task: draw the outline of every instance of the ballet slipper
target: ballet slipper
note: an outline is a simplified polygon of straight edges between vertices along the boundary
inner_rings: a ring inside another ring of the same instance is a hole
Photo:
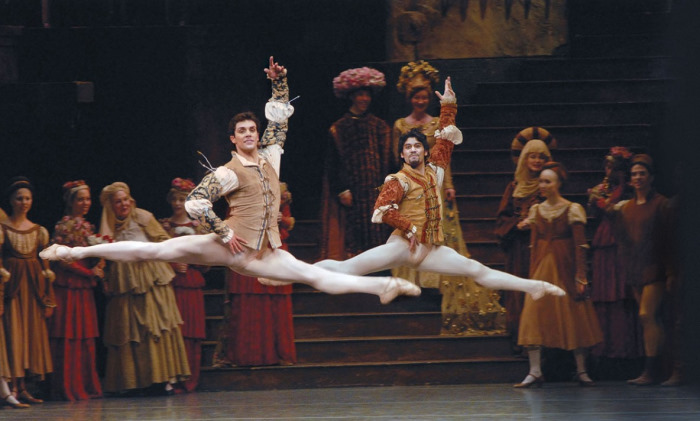
[[[0,397],[0,399],[4,401],[5,403],[13,408],[18,409],[23,409],[28,408],[31,406],[30,405],[23,403],[19,402],[13,394],[8,394],[8,395],[4,397]]]
[[[399,295],[418,296],[422,293],[419,287],[412,283],[403,279],[394,277],[389,277],[387,285],[383,292],[379,294],[380,302],[383,304],[387,304],[395,299]]]
[[[72,262],[73,260],[70,255],[70,248],[66,246],[57,244],[53,244],[39,253],[39,257],[45,260],[55,261],[60,260],[66,262]]]
[[[533,300],[537,300],[541,298],[546,295],[561,296],[567,295],[565,291],[559,287],[550,283],[543,281],[536,281],[540,283],[536,288],[535,291],[529,292]]]
[[[544,382],[543,375],[537,376],[531,373],[528,373],[524,380],[520,383],[513,385],[514,388],[529,388],[533,386],[541,388]]]

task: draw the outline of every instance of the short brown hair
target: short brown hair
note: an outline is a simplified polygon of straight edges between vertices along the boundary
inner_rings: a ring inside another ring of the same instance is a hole
[[[253,112],[248,111],[242,112],[237,114],[233,116],[229,122],[228,127],[228,135],[234,135],[236,126],[240,122],[248,120],[255,122],[256,127],[257,131],[260,132],[260,121]]]

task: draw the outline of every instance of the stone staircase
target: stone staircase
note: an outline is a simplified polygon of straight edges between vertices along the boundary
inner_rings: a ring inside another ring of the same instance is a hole
[[[547,57],[430,61],[444,73],[452,75],[455,87],[463,87],[457,120],[466,141],[455,150],[452,167],[463,232],[472,257],[494,268],[502,269],[504,257],[492,231],[496,212],[504,188],[513,177],[514,165],[510,157],[510,142],[520,130],[531,125],[548,129],[560,145],[552,154],[570,170],[570,181],[564,188],[566,198],[586,205],[586,189],[602,180],[602,159],[612,145],[626,146],[636,152],[652,151],[659,142],[668,86],[672,81],[666,69],[667,59],[663,54],[666,13],[662,5],[644,9],[609,6],[626,2],[572,2],[574,11],[580,11],[571,28],[587,28],[585,32],[572,32],[567,56]],[[425,290],[420,298],[401,298],[383,307],[376,297],[358,294],[330,296],[297,284],[293,296],[296,343],[299,360],[295,366],[245,367],[214,369],[210,366],[216,325],[221,321],[223,268],[216,268],[209,273],[210,281],[206,296],[208,340],[204,345],[201,389],[272,389],[316,387],[479,383],[504,383],[519,381],[527,370],[527,362],[510,354],[509,336],[440,336],[440,295],[434,290]],[[290,238],[291,253],[307,262],[316,261],[320,226],[317,220],[300,220]],[[398,74],[401,63],[377,63],[389,76]],[[593,378],[611,380],[611,373],[593,372]],[[595,14],[584,8],[585,4],[600,6]],[[490,70],[477,73],[470,70],[486,66]],[[588,234],[591,238],[595,226],[588,224]],[[628,373],[617,373],[624,379]]]

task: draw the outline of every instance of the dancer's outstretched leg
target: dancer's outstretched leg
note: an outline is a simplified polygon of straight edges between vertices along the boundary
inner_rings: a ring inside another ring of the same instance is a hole
[[[40,253],[40,257],[49,260],[60,260],[69,261],[92,257],[100,257],[108,260],[130,262],[153,260],[213,266],[227,266],[235,271],[246,275],[307,284],[321,291],[333,294],[360,292],[378,295],[383,303],[388,303],[398,295],[420,295],[420,289],[411,283],[400,278],[384,277],[366,277],[343,275],[309,265],[296,259],[290,254],[280,249],[266,250],[261,258],[257,258],[258,252],[254,250],[233,254],[218,238],[216,234],[177,237],[158,243],[131,241],[126,241],[83,247],[69,247],[61,245],[53,245]]]
[[[535,301],[545,295],[551,295],[562,296],[566,294],[564,290],[548,282],[521,278],[508,273],[489,268],[477,261],[461,255],[451,248],[444,246],[434,246],[433,250],[423,259],[416,269],[422,271],[438,272],[445,275],[470,277],[480,285],[490,289],[499,290],[511,290],[522,291],[530,294]]]
[[[172,238],[162,242],[121,241],[84,247],[71,247],[55,244],[40,252],[40,257],[47,260],[58,260],[69,261],[78,260],[89,257],[100,257],[108,260],[126,262],[135,262],[149,260],[153,260],[213,266],[231,266],[242,260],[254,258],[254,254],[249,256],[245,253],[233,254],[218,238],[217,234],[205,234],[207,235],[187,236]]]
[[[386,304],[392,300],[398,295],[405,295],[416,296],[420,295],[420,288],[409,282],[399,278],[387,277],[358,276],[327,270],[321,267],[308,264],[295,258],[289,253],[281,249],[266,250],[261,258],[252,260],[239,270],[234,268],[238,272],[246,275],[307,284],[321,291],[331,294],[341,294],[355,292],[369,293],[379,296],[382,303]]]
[[[391,235],[387,243],[365,251],[349,259],[343,261],[328,259],[314,263],[315,266],[330,270],[334,272],[344,273],[356,275],[363,275],[397,267],[409,264],[413,255],[409,252],[408,242],[401,237],[396,235]],[[420,253],[415,253],[415,255],[420,255]],[[418,247],[426,247],[422,245]]]

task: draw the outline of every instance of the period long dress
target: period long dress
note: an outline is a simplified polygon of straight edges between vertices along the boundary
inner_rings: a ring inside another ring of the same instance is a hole
[[[48,245],[49,235],[45,228],[36,224],[28,230],[18,230],[6,225],[2,224],[4,242],[2,246],[3,264],[11,276],[5,286],[4,307],[5,309],[3,319],[6,336],[8,360],[12,377],[21,377],[38,376],[40,380],[44,380],[46,374],[53,372],[53,368],[46,320],[43,313],[46,307],[55,307],[54,291],[52,283],[54,274],[43,263],[37,253]]]
[[[221,326],[214,364],[216,366],[236,365],[241,366],[273,365],[280,364],[287,365],[297,361],[294,339],[293,312],[291,295],[293,290],[292,285],[271,286],[262,284],[254,277],[245,276],[229,270],[227,274],[227,295],[229,299],[225,312],[225,319]],[[288,203],[282,203],[280,211],[282,216],[279,222],[280,237],[283,250],[289,250],[286,241],[295,222]]]
[[[570,350],[590,347],[602,341],[602,334],[596,314],[590,299],[577,299],[576,278],[585,279],[585,239],[584,226],[586,218],[582,205],[569,202],[562,206],[550,207],[546,202],[532,206],[528,217],[531,221],[531,241],[532,245],[531,278],[547,281],[567,291],[565,297],[547,295],[534,302],[530,295],[526,296],[519,328],[518,344],[524,346],[540,346]]]
[[[592,189],[592,197],[588,206],[590,212],[599,222],[591,243],[592,251],[592,285],[591,296],[604,336],[603,341],[592,349],[591,355],[610,358],[635,358],[643,355],[641,326],[638,316],[638,308],[631,289],[625,284],[624,268],[619,255],[614,223],[614,216],[606,212],[606,208],[619,202],[622,197],[623,187],[620,186],[611,191],[602,183]]]
[[[56,307],[53,316],[48,320],[51,349],[54,365],[54,371],[52,378],[51,392],[53,397],[72,401],[88,399],[102,396],[102,390],[96,366],[96,340],[99,335],[94,289],[97,285],[97,280],[90,269],[97,263],[97,259],[84,259],[70,263],[56,262],[51,266],[56,274],[54,285]],[[88,238],[94,234],[94,227],[82,217],[65,216],[56,225],[52,239],[53,243],[71,246],[88,246]]]
[[[7,356],[7,344],[4,324],[2,320],[4,316],[0,316],[0,378],[10,381],[11,380],[12,374]],[[4,299],[5,295],[5,284],[9,281],[10,275],[3,266],[3,259],[0,259],[0,313],[4,313],[5,309]],[[0,245],[4,244],[4,230],[0,229]]]
[[[431,272],[420,272],[405,266],[392,269],[392,275],[406,279],[424,288],[439,288],[442,295],[442,334],[452,334],[471,335],[504,333],[505,329],[506,312],[499,302],[500,298],[499,292],[482,287],[469,278],[456,276],[449,276]],[[453,201],[443,200],[441,217],[445,240],[444,245],[454,249],[463,256],[470,257],[461,228],[458,209]],[[404,117],[395,121],[392,134],[395,157],[398,164],[398,144],[400,136],[416,128],[426,135],[430,148],[434,148],[435,142],[434,132],[439,128],[439,117],[433,117],[428,123],[421,125],[409,124]],[[446,189],[453,189],[451,170],[448,166],[444,177],[442,195],[444,199]]]
[[[513,194],[517,186],[517,181],[512,181],[506,187],[497,212],[495,233],[505,254],[505,264],[504,271],[523,278],[528,278],[530,273],[530,240],[531,234],[529,230],[519,230],[516,225],[528,216],[530,209],[534,204],[541,203],[544,199],[537,191],[527,196],[514,198]],[[503,291],[503,305],[506,310],[506,328],[516,336],[524,303],[525,293],[518,291]]]
[[[186,350],[180,327],[183,322],[179,312],[171,281],[175,274],[168,263],[152,261],[130,262],[111,262],[107,279],[110,296],[105,315],[104,342],[108,349],[104,387],[105,391],[114,392],[147,387],[153,384],[166,382],[172,379],[185,380],[190,374]],[[115,241],[163,241],[170,238],[151,213],[136,207],[123,223],[115,228]]]
[[[198,383],[201,365],[201,355],[202,341],[206,338],[205,327],[205,314],[203,289],[206,283],[203,274],[209,268],[205,266],[188,265],[185,273],[176,272],[172,282],[177,303],[183,322],[181,329],[185,344],[191,373],[191,377],[182,384],[187,391],[193,391]],[[169,218],[164,218],[159,221],[167,233],[172,237],[186,235],[203,234],[198,221],[190,221],[184,224],[173,223]]]

